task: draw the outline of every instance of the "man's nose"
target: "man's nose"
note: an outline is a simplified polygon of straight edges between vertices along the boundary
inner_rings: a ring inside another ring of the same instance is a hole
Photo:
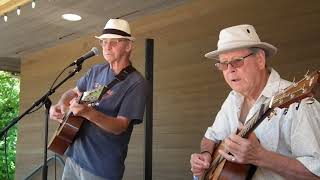
[[[110,49],[113,47],[111,46],[110,42],[106,42],[104,45],[104,48],[109,50]]]
[[[228,62],[226,71],[229,71],[234,72],[234,71],[236,68],[232,66],[233,65],[229,63]]]

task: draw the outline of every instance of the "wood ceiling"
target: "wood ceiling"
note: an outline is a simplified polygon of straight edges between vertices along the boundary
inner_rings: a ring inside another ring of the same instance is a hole
[[[35,0],[37,6],[32,10],[31,5],[32,0],[0,0],[0,70],[7,70],[15,72],[20,72],[20,59],[23,55],[38,51],[44,48],[52,47],[59,43],[66,42],[90,34],[95,34],[101,31],[108,18],[122,18],[130,20],[158,11],[179,5],[192,0]],[[304,22],[303,26],[300,25],[295,28],[297,32],[309,27],[316,30],[320,28],[320,23],[314,23],[314,19],[318,19],[320,10],[319,1],[289,1],[281,3],[287,3],[292,5],[285,8],[276,3],[278,1],[272,1],[264,5],[264,13],[275,17],[273,22],[268,22],[264,21],[261,10],[250,14],[255,14],[256,22],[270,23],[274,23],[276,28],[277,19],[287,18],[287,21],[278,21],[284,23],[291,23],[297,21]],[[261,8],[254,0],[242,2],[234,1],[212,1],[212,5],[217,9],[217,14],[222,7],[229,7],[229,11],[240,11],[238,16],[226,15],[218,17],[222,22],[226,23],[231,19],[237,19],[249,13],[241,13],[241,11],[251,9],[252,13]],[[75,13],[82,16],[82,20],[77,22],[69,22],[62,19],[61,15],[65,13]],[[316,34],[320,31],[313,31],[299,35],[299,39],[303,39],[303,41],[315,41],[314,37],[310,33]],[[286,33],[287,29],[278,29],[277,34],[285,36],[291,33]],[[19,5],[21,9],[21,15],[17,16],[16,9]],[[8,21],[4,23],[3,16],[5,12],[8,17]],[[238,2],[245,7],[237,7]]]
[[[58,43],[69,41],[87,34],[100,32],[108,18],[124,18],[128,20],[162,9],[172,7],[180,4],[188,0],[154,0],[150,1],[142,0],[58,0],[35,0],[36,6],[33,10],[31,7],[32,0],[0,0],[0,61],[0,70],[6,70],[19,72],[19,66],[20,58],[25,54],[40,50],[44,48],[53,46]],[[82,16],[82,20],[77,22],[69,22],[60,18],[63,13],[75,13]],[[16,10],[19,5],[21,9],[21,15],[17,16]],[[5,12],[9,20],[4,23],[3,16]]]

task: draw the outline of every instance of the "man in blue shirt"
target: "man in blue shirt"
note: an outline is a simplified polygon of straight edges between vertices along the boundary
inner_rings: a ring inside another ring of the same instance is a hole
[[[128,145],[134,125],[142,122],[144,112],[146,96],[146,82],[139,72],[135,71],[129,74],[125,80],[121,81],[111,88],[108,92],[104,94],[98,105],[94,107],[83,104],[79,104],[77,100],[83,92],[91,90],[100,86],[104,86],[109,84],[121,70],[131,65],[130,56],[134,39],[131,34],[129,25],[127,21],[120,19],[110,19],[107,23],[101,36],[96,36],[99,40],[103,50],[103,55],[107,63],[93,66],[77,83],[77,86],[64,93],[56,105],[52,106],[50,110],[50,118],[61,121],[68,108],[76,116],[80,116],[86,119],[78,133],[77,137],[73,143],[68,149],[65,154],[67,157],[62,179],[66,180],[85,179],[99,179],[117,180],[122,179],[124,171],[124,163],[127,153]]]

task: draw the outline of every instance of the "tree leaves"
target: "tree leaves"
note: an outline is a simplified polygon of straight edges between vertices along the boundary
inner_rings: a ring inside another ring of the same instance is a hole
[[[19,102],[20,84],[20,80],[17,76],[13,76],[13,75],[7,72],[0,71],[0,128],[1,130],[14,118],[19,115]],[[7,132],[6,145],[6,150],[7,154],[5,154],[5,143],[4,138],[0,140],[0,179],[8,179],[7,170],[8,167],[9,178],[14,180],[15,166],[16,149],[17,135],[17,129],[15,125]]]

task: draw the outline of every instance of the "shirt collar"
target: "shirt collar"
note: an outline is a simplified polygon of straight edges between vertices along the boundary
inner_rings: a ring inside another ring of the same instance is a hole
[[[264,88],[260,96],[264,96],[268,98],[270,98],[276,94],[280,89],[280,81],[281,79],[279,74],[272,68],[271,68],[268,70],[272,72],[270,74],[268,80],[265,87]]]

